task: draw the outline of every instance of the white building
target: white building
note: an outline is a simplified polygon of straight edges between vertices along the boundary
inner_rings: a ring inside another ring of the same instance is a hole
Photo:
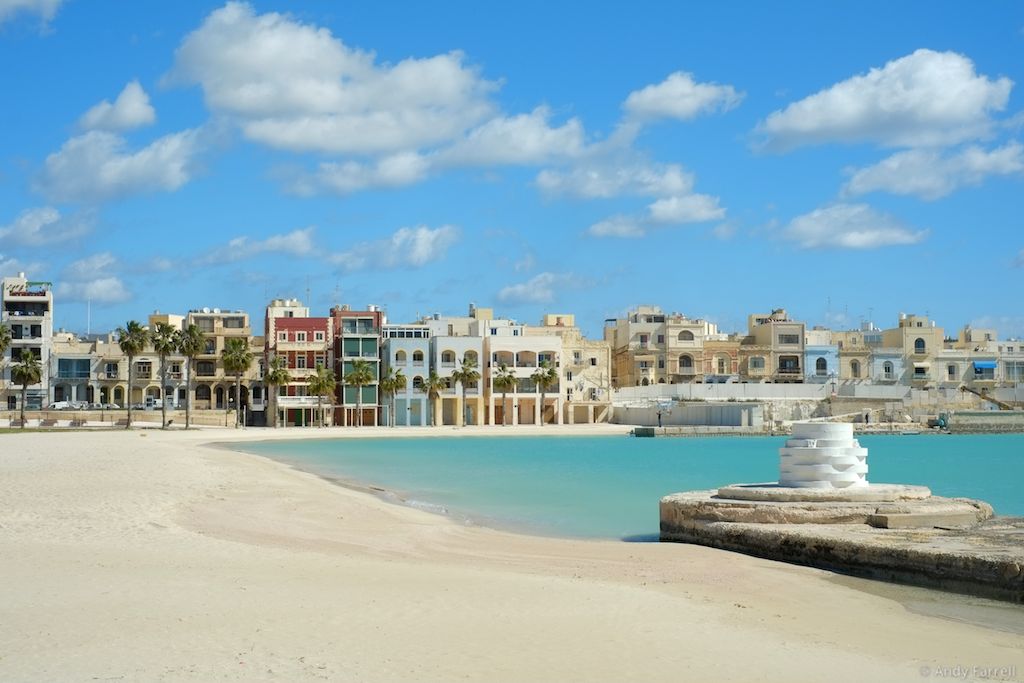
[[[3,277],[0,295],[0,323],[10,328],[12,340],[10,347],[3,355],[2,383],[7,395],[7,408],[13,410],[18,408],[21,394],[19,385],[11,384],[11,365],[20,362],[23,353],[31,352],[39,361],[41,368],[41,383],[28,387],[25,406],[29,409],[40,409],[47,401],[50,383],[53,328],[53,299],[51,282],[33,281],[26,280],[25,273],[20,273],[15,277]]]

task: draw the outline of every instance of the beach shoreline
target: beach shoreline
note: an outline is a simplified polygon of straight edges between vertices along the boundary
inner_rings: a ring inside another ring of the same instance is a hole
[[[0,499],[0,568],[3,572],[0,677],[11,680],[85,680],[118,677],[143,680],[267,679],[442,680],[751,680],[918,680],[921,668],[968,663],[1006,665],[1024,676],[1024,639],[1018,634],[908,612],[898,602],[835,583],[832,574],[693,546],[554,539],[468,526],[416,508],[390,503],[261,456],[209,444],[273,438],[338,438],[340,429],[282,436],[249,430],[200,430],[6,434],[0,438]],[[369,437],[396,430],[365,428],[350,436]],[[546,426],[535,430],[550,437],[564,431]],[[472,431],[425,428],[449,436]]]

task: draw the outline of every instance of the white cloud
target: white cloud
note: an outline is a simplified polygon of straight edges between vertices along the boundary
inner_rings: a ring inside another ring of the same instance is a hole
[[[677,196],[662,198],[648,205],[649,221],[660,224],[677,224],[703,222],[724,218],[726,211],[719,206],[719,198],[697,193],[684,196]]]
[[[717,239],[724,241],[726,241],[732,238],[736,235],[737,231],[736,225],[730,222],[723,222],[711,230],[711,235]]]
[[[459,231],[455,226],[446,225],[433,229],[422,225],[414,228],[402,227],[386,239],[359,243],[349,250],[332,255],[329,260],[347,272],[366,269],[389,269],[401,267],[420,267],[444,257],[449,249],[458,239]]]
[[[988,176],[1018,174],[1024,171],[1024,147],[1015,141],[1004,146],[988,151],[976,146],[969,147],[953,155],[946,156],[935,150],[916,149],[897,153],[875,165],[853,171],[850,180],[842,187],[845,195],[860,195],[876,191],[902,195],[914,195],[926,200],[934,200],[947,195],[961,187],[980,185]]]
[[[841,82],[771,114],[756,129],[766,137],[765,146],[770,149],[785,150],[802,145],[832,142],[874,142],[889,146],[928,146],[953,144],[983,136],[992,128],[990,113],[1005,109],[1013,82],[1004,76],[995,80],[976,74],[973,62],[961,54],[920,49],[909,55],[889,62],[884,66]]]
[[[25,210],[11,223],[0,228],[0,243],[34,246],[63,242],[88,233],[92,227],[92,218],[87,216],[62,217],[59,211],[52,207],[40,207]]]
[[[69,264],[64,270],[62,279],[55,288],[55,296],[64,301],[90,301],[94,303],[105,304],[119,303],[129,300],[132,295],[121,279],[109,271],[118,265],[118,259],[108,252],[94,254]]]
[[[197,130],[187,130],[162,137],[138,151],[129,151],[123,137],[104,131],[91,131],[67,141],[60,150],[47,157],[44,170],[36,182],[38,188],[46,195],[59,201],[99,202],[128,195],[157,191],[173,191],[188,182],[194,172],[193,168],[199,149]]]
[[[493,114],[495,108],[487,98],[496,86],[480,78],[475,68],[464,66],[462,53],[453,52],[422,59],[409,58],[394,65],[376,64],[374,54],[347,47],[328,30],[276,13],[257,14],[249,4],[232,2],[211,13],[179,46],[169,82],[199,83],[211,110],[237,119],[246,137],[270,146],[289,150],[363,154],[394,153],[450,141]]]
[[[559,127],[552,127],[549,122],[551,110],[542,106],[534,109],[531,113],[493,118],[470,132],[449,148],[439,153],[439,160],[445,163],[470,165],[517,164],[525,165],[545,163],[555,159],[564,159],[579,156],[585,148],[583,125],[575,117]]]
[[[45,24],[54,18],[63,0],[0,0],[0,25],[12,18],[18,13],[37,14]]]
[[[537,186],[545,193],[551,195],[565,195],[588,199],[609,198],[626,195],[655,196],[674,196],[689,193],[692,189],[694,180],[692,174],[687,172],[678,164],[657,164],[642,162],[630,162],[619,164],[608,161],[604,163],[581,165],[564,172],[547,169],[540,172],[536,179]]]
[[[105,99],[91,108],[80,118],[79,125],[83,129],[92,130],[123,131],[151,124],[155,121],[155,110],[151,105],[147,94],[138,81],[134,80],[126,85],[113,104]]]
[[[264,253],[281,254],[287,254],[295,256],[306,256],[312,254],[316,248],[313,239],[314,227],[300,228],[287,233],[272,235],[262,240],[252,240],[247,236],[242,236],[231,239],[226,245],[211,250],[198,260],[199,265],[213,265],[234,262],[254,257]]]
[[[384,157],[371,164],[352,161],[338,163],[334,162],[321,163],[315,173],[302,175],[290,183],[290,190],[301,195],[310,195],[323,191],[341,194],[348,194],[362,190],[377,188],[394,188],[409,185],[420,181],[425,178],[430,168],[430,163],[427,158],[415,152],[404,152]]]
[[[544,272],[536,275],[526,282],[507,286],[501,289],[497,295],[498,302],[509,304],[538,304],[551,303],[556,299],[556,289],[579,288],[585,284],[573,274]]]
[[[665,118],[672,118],[680,120],[690,120],[701,114],[719,111],[727,111],[735,107],[742,101],[744,94],[735,90],[732,86],[709,83],[697,83],[693,78],[692,74],[679,71],[671,74],[662,82],[630,93],[623,106],[629,115],[634,119],[647,121]]]
[[[41,269],[41,264],[35,262],[29,263],[24,262],[12,257],[8,257],[0,252],[0,277],[11,275],[21,272],[34,272]]]
[[[589,226],[586,232],[591,236],[602,237],[640,238],[646,234],[646,227],[641,220],[631,216],[616,215]]]
[[[822,248],[867,249],[893,245],[906,245],[918,243],[926,237],[928,231],[915,231],[891,216],[877,211],[864,204],[834,204],[794,218],[782,232],[784,238],[795,242],[802,248]]]

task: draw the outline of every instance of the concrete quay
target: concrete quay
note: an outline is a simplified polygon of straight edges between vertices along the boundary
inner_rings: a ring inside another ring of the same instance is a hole
[[[930,496],[926,487],[874,484],[844,496],[833,492],[812,492],[769,484],[757,485],[735,485],[716,490],[672,494],[660,500],[660,540],[670,542],[686,542],[863,577],[946,590],[1024,604],[1024,518],[994,517],[991,506],[979,500]],[[738,493],[744,498],[729,497]]]

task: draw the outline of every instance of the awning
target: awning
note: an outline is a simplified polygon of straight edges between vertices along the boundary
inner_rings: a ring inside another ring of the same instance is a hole
[[[924,362],[915,362],[914,365],[915,368],[922,368],[926,369],[930,367],[930,363]]]
[[[989,369],[994,370],[997,366],[997,361],[973,361],[974,368],[977,370],[982,370]]]

